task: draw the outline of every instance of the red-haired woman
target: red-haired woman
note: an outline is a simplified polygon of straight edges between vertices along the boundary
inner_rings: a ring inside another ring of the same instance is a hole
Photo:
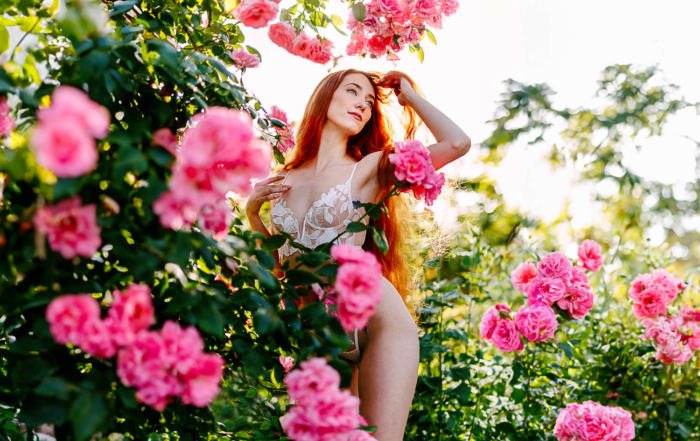
[[[363,213],[356,203],[378,202],[396,181],[388,155],[393,149],[393,130],[380,104],[388,104],[393,90],[407,120],[406,138],[413,138],[420,118],[427,126],[438,142],[428,147],[433,165],[438,169],[466,154],[471,146],[470,138],[453,122],[420,95],[411,79],[403,73],[392,71],[383,76],[350,69],[329,74],[316,87],[307,105],[296,136],[296,146],[281,173],[258,183],[246,206],[246,212],[254,230],[266,235],[270,234],[258,213],[264,201],[272,201],[271,228],[289,233],[300,243],[310,248],[330,242],[352,221],[357,221]],[[343,235],[338,241],[373,251],[383,266],[382,300],[365,329],[353,333],[354,350],[340,354],[351,364],[353,372],[352,391],[361,399],[361,413],[370,425],[378,426],[374,436],[381,441],[402,440],[416,384],[419,361],[419,345],[413,310],[407,299],[410,281],[406,250],[408,229],[399,211],[407,209],[398,196],[387,199],[388,216],[373,223],[385,231],[390,250],[386,255],[375,248],[372,239],[365,241],[366,232]],[[289,258],[292,265],[299,251],[286,243],[276,256],[278,263]]]

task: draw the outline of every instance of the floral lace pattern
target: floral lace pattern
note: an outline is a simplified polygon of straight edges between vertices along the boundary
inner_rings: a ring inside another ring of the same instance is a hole
[[[280,196],[274,200],[270,215],[272,226],[278,231],[283,231],[293,236],[296,242],[312,249],[319,245],[330,242],[352,222],[359,220],[363,214],[356,208],[352,200],[351,183],[357,165],[356,163],[347,181],[334,187],[320,197],[310,208],[304,217],[301,229],[291,209],[287,208],[286,201]],[[301,251],[287,243],[279,249],[280,259]],[[354,233],[343,233],[335,243],[353,245]],[[283,182],[288,178],[289,171]]]

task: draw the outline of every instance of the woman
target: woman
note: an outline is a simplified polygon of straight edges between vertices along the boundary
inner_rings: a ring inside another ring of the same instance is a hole
[[[392,88],[408,120],[406,130],[407,138],[412,138],[417,127],[416,115],[427,125],[438,142],[429,147],[432,163],[437,170],[467,153],[471,144],[470,138],[453,122],[428,102],[415,90],[413,81],[403,73],[392,71],[381,77],[376,74],[349,69],[330,74],[321,81],[309,100],[296,137],[296,147],[282,173],[257,183],[246,205],[246,211],[254,231],[271,235],[259,215],[261,204],[272,200],[271,228],[291,234],[298,242],[311,248],[331,241],[351,222],[358,220],[364,212],[356,208],[358,203],[377,203],[396,181],[388,156],[392,149],[392,129],[379,104],[388,104]],[[365,242],[366,232],[343,235],[338,241],[373,251],[383,266],[382,301],[365,329],[350,336],[355,345],[354,350],[340,354],[351,363],[353,378],[351,389],[361,400],[361,413],[370,425],[378,426],[374,436],[381,441],[402,440],[416,384],[419,361],[419,343],[412,309],[405,303],[409,288],[407,256],[404,250],[406,223],[401,224],[401,198],[394,197],[387,200],[389,214],[374,223],[386,232],[390,250],[386,255],[375,249],[371,238]],[[289,259],[291,265],[300,252],[287,243],[275,257],[279,263]]]

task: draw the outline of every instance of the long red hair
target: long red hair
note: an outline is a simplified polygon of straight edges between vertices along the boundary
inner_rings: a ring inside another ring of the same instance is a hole
[[[364,75],[371,84],[376,98],[371,110],[371,117],[360,133],[349,138],[346,152],[349,156],[358,161],[368,154],[379,151],[383,152],[379,164],[379,175],[385,177],[392,176],[388,154],[393,151],[393,142],[394,130],[382,107],[389,104],[392,89],[381,88],[376,84],[383,75],[373,72],[366,72],[353,69],[347,69],[327,75],[316,87],[307,104],[295,138],[296,146],[284,166],[285,170],[295,169],[318,155],[322,130],[327,121],[327,114],[333,95],[346,75],[355,73]],[[400,294],[411,314],[416,318],[414,305],[416,301],[411,294],[411,274],[409,266],[411,225],[408,221],[412,216],[403,197],[395,196],[385,200],[388,214],[371,223],[385,232],[389,246],[389,250],[386,255],[379,250],[371,239],[365,241],[364,249],[373,252],[381,264],[384,277],[390,281]],[[410,106],[403,106],[403,121],[406,139],[412,139],[421,123],[419,117]],[[387,178],[381,185],[381,197],[385,196],[395,181]],[[405,77],[419,94],[423,95],[411,78],[401,72],[393,71],[387,73]]]

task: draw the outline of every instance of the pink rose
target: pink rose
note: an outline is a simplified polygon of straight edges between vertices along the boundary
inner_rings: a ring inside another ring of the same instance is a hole
[[[680,291],[684,291],[686,288],[687,290],[687,285],[685,283],[682,279],[676,279],[677,287],[677,289]]]
[[[304,33],[300,33],[294,40],[292,44],[292,53],[303,58],[308,58],[313,50],[313,44],[318,40]]]
[[[225,239],[228,235],[234,220],[234,215],[233,210],[225,200],[221,199],[214,204],[208,205],[201,210],[199,225],[203,230],[211,232],[214,240],[220,241]]]
[[[81,132],[86,133],[95,138],[104,138],[109,131],[110,117],[109,111],[104,107],[91,100],[86,93],[74,87],[65,85],[55,88],[52,94],[50,107],[37,110],[37,117],[40,123],[39,127],[46,123],[53,122],[60,124],[68,124],[68,120],[73,120],[75,125],[82,128]]]
[[[333,45],[331,41],[326,39],[322,41],[318,38],[312,38],[306,57],[309,60],[319,64],[325,64],[329,62],[333,57],[332,53]]]
[[[543,257],[537,266],[538,275],[542,277],[546,277],[554,279],[559,279],[568,281],[572,278],[573,266],[567,257],[563,254],[559,252],[554,252]]]
[[[691,350],[696,351],[700,350],[700,326],[694,323],[688,323],[685,327],[684,331],[681,335],[681,341],[686,344]]]
[[[604,260],[601,254],[601,247],[596,241],[585,239],[578,249],[578,256],[582,263],[583,267],[592,272],[599,272]]]
[[[57,343],[62,344],[66,344],[79,345],[83,339],[85,324],[91,322],[100,320],[100,305],[90,294],[70,294],[68,295],[63,295],[52,300],[47,307],[45,315],[50,327],[50,331]]]
[[[82,326],[82,334],[79,345],[82,350],[88,354],[96,357],[105,359],[113,357],[116,353],[117,347],[114,341],[109,328],[106,324],[108,319],[102,320],[94,317],[87,320]]]
[[[150,289],[148,285],[131,283],[123,292],[116,290],[113,292],[114,300],[108,312],[110,333],[116,344],[122,346],[131,343],[139,332],[146,330],[155,323],[154,308],[152,302]]]
[[[589,286],[589,279],[585,272],[585,268],[578,266],[574,266],[572,270],[572,276],[569,282],[573,284],[574,283],[582,283]]]
[[[436,29],[442,29],[443,27],[442,22],[443,18],[440,14],[426,18],[426,23],[432,27]]]
[[[98,152],[93,138],[89,135],[75,118],[56,118],[39,123],[30,138],[30,145],[35,155],[38,164],[52,172],[58,177],[64,178],[81,176],[93,170],[98,162]]]
[[[436,173],[433,169],[433,172],[429,174],[428,178],[424,181],[423,186],[425,193],[425,202],[427,206],[432,206],[433,202],[437,199],[445,182],[445,177],[443,173]]]
[[[234,11],[235,18],[241,21],[246,26],[254,28],[261,28],[266,26],[268,22],[274,19],[279,11],[278,3],[268,0],[243,0]]]
[[[542,305],[551,306],[556,302],[564,298],[567,292],[567,288],[564,282],[559,279],[553,279],[546,277],[540,277],[538,276],[528,284],[526,295],[527,294],[528,306],[537,306]]]
[[[650,287],[638,294],[634,303],[633,308],[635,316],[640,319],[647,318],[655,318],[659,315],[665,316],[667,314],[666,301],[667,298],[664,292],[654,287]]]
[[[376,57],[380,57],[386,54],[388,48],[392,41],[392,37],[380,37],[379,35],[375,35],[368,39],[367,48],[368,52]]]
[[[280,152],[285,153],[291,151],[295,146],[294,133],[290,131],[288,134],[284,134],[280,135],[280,138],[277,147],[280,151]]]
[[[232,51],[229,55],[232,60],[237,67],[241,69],[250,68],[255,68],[259,66],[260,62],[260,58],[256,55],[247,51],[245,48],[240,48]]]
[[[340,385],[340,376],[336,370],[326,364],[326,360],[322,358],[314,358],[300,363],[301,369],[297,369],[289,372],[284,381],[288,388],[288,395],[298,403],[303,406],[311,406],[317,403],[323,396],[338,390]]]
[[[286,50],[291,53],[293,43],[296,37],[296,32],[293,26],[289,22],[281,21],[270,26],[268,32],[268,36],[273,43]]]
[[[635,436],[634,424],[630,413],[618,407],[607,407],[591,401],[587,401],[581,404],[571,403],[559,413],[554,430],[554,434],[559,441],[631,441]]]
[[[511,275],[511,281],[516,290],[522,292],[526,292],[528,286],[533,279],[537,276],[537,272],[536,267],[532,262],[526,262],[519,265],[516,269]]]
[[[459,5],[458,1],[454,0],[441,0],[440,3],[440,7],[441,11],[444,16],[448,16],[452,15],[458,11]]]
[[[293,357],[285,357],[281,355],[280,354],[279,361],[283,368],[285,372],[285,373],[289,373],[295,365]]]
[[[203,353],[204,343],[197,329],[191,326],[184,329],[176,322],[169,320],[164,323],[160,333],[164,351],[161,359],[165,366],[172,368],[173,371],[182,376],[186,376],[190,371],[196,367]]]
[[[210,404],[219,393],[221,380],[225,363],[223,359],[217,354],[201,354],[197,358],[191,369],[183,376],[184,382],[184,387],[181,396],[183,404],[192,404],[197,407],[205,407]]]
[[[438,0],[417,0],[415,6],[415,11],[418,16],[424,19],[429,18],[439,13],[439,4]]]
[[[178,146],[177,141],[177,137],[173,134],[171,130],[167,128],[161,128],[153,133],[152,145],[157,145],[162,147],[175,156],[177,155],[177,150]]]
[[[346,47],[346,54],[350,56],[359,55],[363,55],[367,50],[367,46],[368,40],[366,36],[362,33],[354,32],[351,37],[351,41]]]
[[[670,364],[675,363],[679,366],[683,365],[684,363],[692,358],[693,353],[690,347],[681,343],[679,338],[673,338],[675,339],[670,339],[663,343],[657,346],[657,350],[656,359],[665,364]]]
[[[351,263],[356,263],[366,265],[372,267],[377,271],[381,271],[381,265],[374,254],[370,252],[356,247],[349,244],[334,245],[330,249],[330,256],[340,264]]]
[[[7,98],[4,96],[0,96],[0,116],[8,116],[11,110],[11,109],[7,103]]]
[[[488,309],[485,313],[480,326],[480,334],[486,341],[491,342],[492,340],[493,333],[499,321],[505,319],[509,319],[510,310],[508,306],[504,304],[498,304]]]
[[[508,318],[508,319],[499,320],[495,327],[491,338],[494,345],[503,352],[511,352],[521,350],[524,348],[518,331],[514,321]]]
[[[590,286],[584,283],[577,282],[569,284],[565,295],[561,300],[557,301],[557,305],[563,310],[567,310],[571,318],[578,320],[584,318],[592,307],[594,302],[594,295]]]
[[[382,277],[379,267],[356,263],[346,263],[341,265],[337,272],[333,290],[337,291],[338,317],[345,331],[364,328],[371,317],[375,312],[375,306],[381,302],[382,298],[381,283]]]
[[[665,344],[670,340],[676,340],[676,335],[674,327],[666,317],[661,316],[656,319],[643,319],[642,323],[645,327],[644,338],[652,341],[657,344]]]
[[[558,323],[556,317],[556,313],[548,306],[534,306],[529,308],[523,307],[516,313],[515,320],[516,327],[521,334],[531,342],[543,342],[554,338],[554,333],[558,327]]]
[[[399,0],[375,0],[374,4],[378,12],[384,15],[393,15],[401,13],[401,6]]]
[[[650,284],[666,294],[666,303],[669,304],[677,298],[679,292],[678,281],[674,276],[664,269],[656,269],[651,273]]]
[[[274,129],[279,133],[289,133],[289,125],[286,113],[280,109],[276,106],[272,106],[270,111],[269,116],[280,121],[285,124],[286,128],[281,128],[274,125]]]
[[[682,309],[680,315],[684,323],[691,322],[700,322],[700,310],[694,309],[689,305],[685,304]]]
[[[153,212],[158,215],[161,223],[165,228],[169,228],[175,230],[179,230],[186,227],[190,227],[193,223],[190,219],[197,216],[198,212],[198,207],[190,207],[187,202],[177,199],[173,193],[169,191],[164,191],[160,196],[153,204]]]
[[[0,115],[0,138],[9,135],[13,131],[15,126],[14,121],[10,116],[6,116]]]
[[[80,196],[74,196],[55,205],[44,207],[38,210],[34,217],[34,224],[39,232],[47,236],[51,249],[59,253],[66,259],[71,259],[76,256],[91,257],[99,248],[101,244],[100,229],[96,221],[96,204],[83,205]]]

